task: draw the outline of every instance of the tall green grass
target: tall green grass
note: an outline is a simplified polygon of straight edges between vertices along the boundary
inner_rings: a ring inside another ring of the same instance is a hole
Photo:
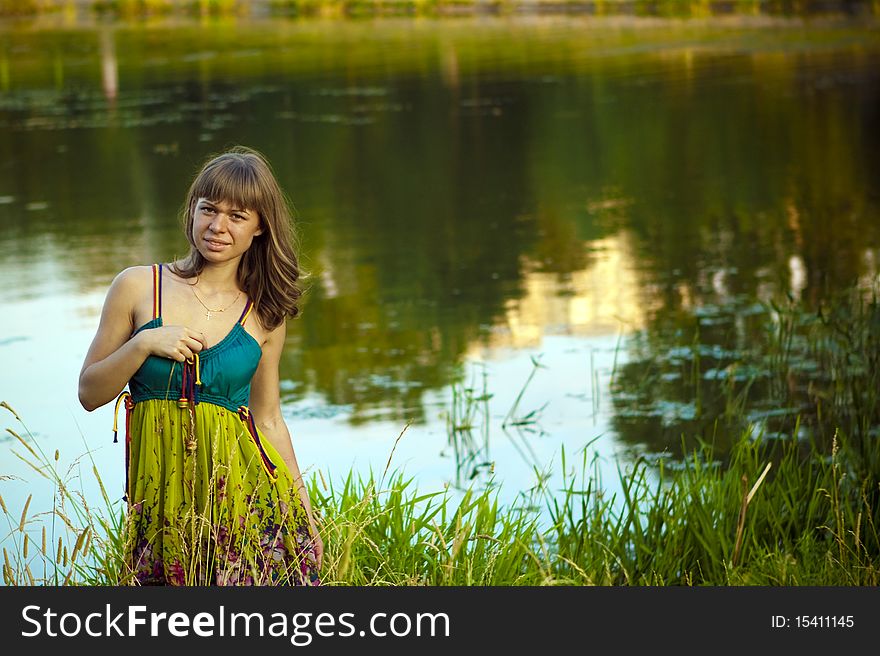
[[[350,475],[337,484],[313,476],[309,489],[326,547],[323,581],[329,585],[878,585],[878,509],[869,502],[878,480],[854,480],[849,474],[854,453],[842,439],[831,458],[805,458],[796,443],[742,438],[724,466],[712,460],[708,445],[675,467],[661,465],[659,479],[646,459],[620,470],[624,498],[605,497],[598,468],[592,467],[587,451],[582,452],[578,476],[568,476],[561,492],[535,488],[530,497],[507,509],[498,504],[498,490],[468,491],[457,499],[447,490],[419,492],[412,479],[395,472],[388,482]],[[8,584],[116,585],[125,582],[123,550],[124,516],[105,496],[105,508],[95,509],[57,479],[57,503],[51,514],[59,518],[57,541],[33,536],[27,505],[21,515],[3,505],[8,530],[4,554],[4,581]],[[52,476],[53,464],[33,451],[38,469]],[[549,521],[534,509],[542,502],[548,511]],[[770,464],[770,471],[758,486],[754,485]]]
[[[609,495],[589,445],[576,454],[574,464],[563,451],[561,489],[539,484],[509,507],[500,505],[498,485],[463,490],[418,490],[414,479],[399,471],[327,481],[320,473],[309,480],[310,494],[326,549],[322,578],[327,585],[880,585],[880,456],[877,445],[880,416],[880,306],[876,297],[853,292],[814,312],[793,303],[776,307],[767,327],[770,347],[765,354],[780,405],[797,402],[804,411],[782,440],[753,426],[717,441],[732,445],[721,453],[709,442],[699,442],[682,460],[643,458],[618,467],[621,495]],[[109,499],[101,483],[102,507],[93,507],[58,469],[59,456],[48,457],[11,407],[3,402],[17,429],[7,429],[20,443],[19,456],[54,488],[54,508],[35,514],[28,499],[21,510],[8,507],[0,495],[6,529],[2,537],[4,582],[14,585],[114,585],[128,582],[125,561],[125,508]],[[457,439],[480,423],[490,394],[484,383],[456,391],[449,414],[450,440]],[[513,410],[511,417],[529,417]]]
[[[15,453],[36,475],[52,486],[52,509],[30,508],[33,494],[28,496],[19,515],[9,509],[0,492],[0,505],[7,530],[0,529],[0,542],[3,546],[3,581],[8,585],[116,585],[123,583],[124,543],[126,516],[122,503],[111,501],[101,480],[98,469],[88,452],[65,471],[59,469],[60,454],[58,449],[50,459],[13,408],[3,400],[0,405],[12,415],[18,424],[18,431],[7,426],[6,431],[14,437],[23,450]],[[83,458],[98,483],[101,495],[100,505],[93,507],[80,489],[75,488],[76,477],[73,473],[79,469]],[[0,476],[1,482],[14,482],[10,476]]]

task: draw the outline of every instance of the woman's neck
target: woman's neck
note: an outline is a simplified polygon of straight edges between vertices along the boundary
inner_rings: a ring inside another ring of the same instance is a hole
[[[214,264],[206,262],[202,270],[191,284],[198,284],[199,288],[203,290],[207,293],[221,292],[233,290],[238,290],[238,268],[239,260],[237,259],[232,261]]]

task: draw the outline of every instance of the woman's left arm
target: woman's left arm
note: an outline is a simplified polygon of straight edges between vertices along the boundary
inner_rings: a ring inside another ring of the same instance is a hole
[[[256,372],[251,382],[250,409],[259,430],[278,452],[290,471],[306,512],[314,540],[316,558],[320,569],[323,553],[323,543],[318,532],[305,483],[299,469],[292,444],[290,433],[281,413],[280,396],[279,365],[286,335],[286,325],[284,321],[280,326],[271,331],[262,347],[262,356]]]

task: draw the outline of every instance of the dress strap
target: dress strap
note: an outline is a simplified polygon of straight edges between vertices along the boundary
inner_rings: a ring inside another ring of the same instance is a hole
[[[244,325],[247,319],[253,308],[253,301],[249,298],[238,321],[239,324]]]
[[[120,405],[124,404],[125,410],[125,491],[123,499],[129,501],[129,477],[130,445],[131,441],[130,422],[132,411],[135,404],[129,391],[123,391],[117,398],[115,405],[113,427],[114,443],[118,442],[118,414]]]
[[[161,317],[162,301],[162,264],[152,264],[153,274],[153,286],[154,306],[153,319],[157,319]]]
[[[253,416],[248,407],[243,405],[239,407],[239,416],[245,424],[249,433],[256,445],[260,454],[265,470],[273,480],[277,478],[277,466],[272,462],[264,448]]]

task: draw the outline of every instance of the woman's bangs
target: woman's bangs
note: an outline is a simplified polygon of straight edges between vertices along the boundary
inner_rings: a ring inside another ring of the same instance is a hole
[[[236,209],[249,210],[260,213],[263,195],[259,187],[256,173],[252,168],[237,162],[232,161],[219,164],[206,170],[195,183],[193,191],[193,198],[205,198],[212,202],[226,202],[232,204]]]

